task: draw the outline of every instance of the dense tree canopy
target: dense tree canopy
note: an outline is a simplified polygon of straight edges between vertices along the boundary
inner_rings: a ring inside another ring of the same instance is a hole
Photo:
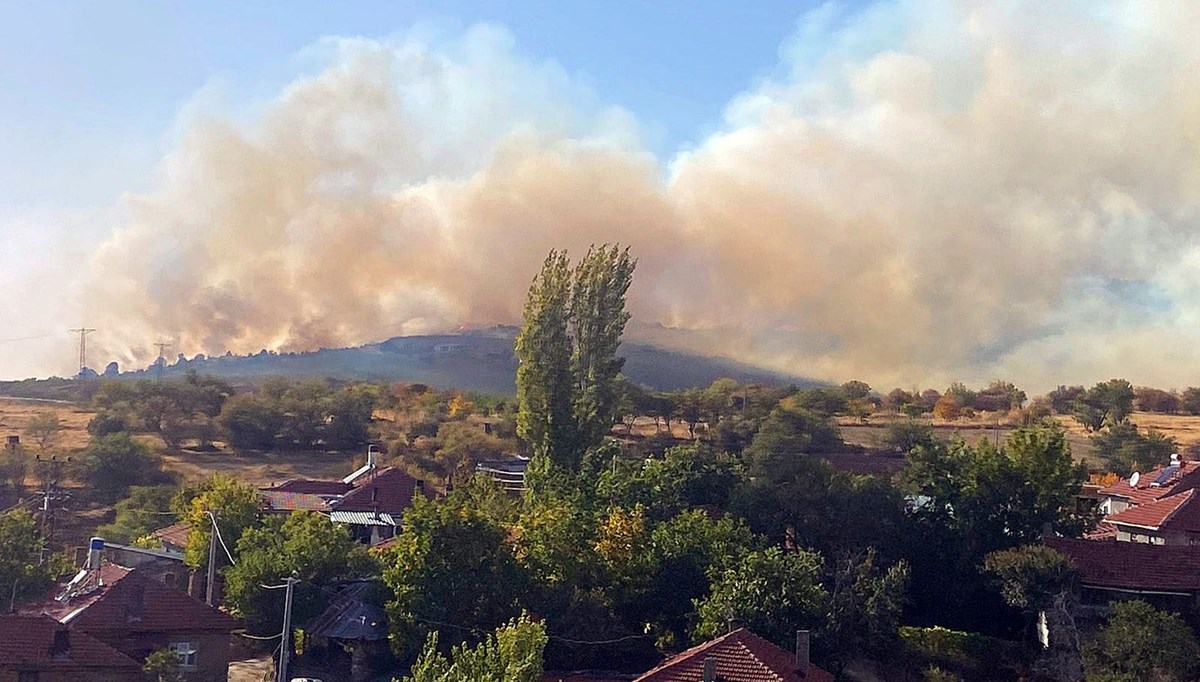
[[[328,588],[340,580],[368,577],[376,571],[375,564],[364,546],[351,538],[345,526],[332,523],[326,516],[313,512],[295,512],[286,517],[271,516],[260,526],[248,528],[237,542],[237,564],[228,568],[225,575],[226,602],[244,619],[250,632],[263,633],[278,627],[282,612],[282,594],[277,590],[268,590],[262,585],[277,584],[288,575],[296,575],[302,581],[294,588],[293,617],[296,622],[303,623],[317,615],[329,600],[322,587]]]
[[[185,563],[193,569],[206,565],[212,530],[210,513],[216,516],[216,524],[225,547],[233,552],[243,532],[257,522],[262,502],[256,488],[242,481],[218,472],[198,485],[185,487],[178,493],[173,501],[173,506],[180,520],[191,526],[185,553]],[[218,564],[227,562],[223,548],[217,547]]]
[[[447,656],[441,650],[437,631],[430,633],[422,653],[403,682],[538,682],[542,676],[542,654],[547,641],[544,625],[523,615],[500,627],[476,646],[462,645],[454,647]]]
[[[0,513],[0,594],[5,595],[5,601],[19,602],[43,596],[57,578],[69,568],[69,564],[55,557],[48,561],[44,560],[45,541],[33,516],[20,509]]]

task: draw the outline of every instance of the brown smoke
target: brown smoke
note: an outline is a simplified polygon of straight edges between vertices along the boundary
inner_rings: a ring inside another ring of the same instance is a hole
[[[1036,387],[1124,375],[1140,383],[1178,384],[1178,362],[1200,360],[1199,298],[1200,113],[1200,12],[1194,4],[1158,2],[1016,3],[1013,7],[913,0],[874,8],[844,22],[815,60],[801,42],[830,20],[829,9],[810,16],[784,54],[789,76],[761,83],[730,104],[724,129],[668,161],[642,150],[627,114],[588,105],[589,96],[554,66],[523,63],[499,29],[478,27],[450,47],[360,40],[339,42],[325,71],[290,85],[253,123],[237,125],[212,117],[196,121],[164,166],[158,191],[124,201],[125,221],[94,256],[88,271],[97,325],[109,331],[105,351],[123,360],[147,360],[154,335],[173,337],[181,353],[304,349],[362,343],[397,335],[518,321],[526,286],[549,248],[564,247],[578,254],[593,242],[622,242],[640,258],[631,300],[637,336],[828,379],[865,378],[882,386],[1009,378]],[[899,30],[878,47],[878,26]]]

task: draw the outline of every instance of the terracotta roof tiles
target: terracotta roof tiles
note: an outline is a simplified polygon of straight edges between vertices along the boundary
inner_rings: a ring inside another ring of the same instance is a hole
[[[38,615],[0,615],[0,671],[10,666],[19,666],[23,669],[41,671],[80,671],[86,669],[95,672],[121,672],[130,674],[131,679],[136,678],[141,666],[134,660],[85,633],[72,631],[52,618]]]
[[[28,609],[48,616],[71,627],[93,632],[116,630],[138,632],[183,632],[206,631],[229,632],[240,626],[234,618],[180,591],[171,588],[148,577],[141,572],[106,563],[99,572],[104,584],[63,602],[53,598]]]
[[[1047,538],[1044,544],[1069,556],[1079,572],[1083,585],[1090,587],[1115,589],[1177,592],[1200,592],[1200,546],[1167,546],[1128,542],[1101,541],[1065,538]]]
[[[1159,529],[1176,517],[1183,508],[1189,507],[1195,496],[1197,490],[1194,489],[1168,496],[1130,508],[1107,518],[1108,522],[1117,526],[1130,525],[1152,529]]]
[[[832,675],[819,667],[811,666],[807,676],[803,676],[796,671],[794,655],[745,629],[741,628],[681,653],[665,661],[657,667],[637,678],[634,682],[701,682],[706,660],[713,660],[718,678],[724,682],[832,682]]]
[[[396,468],[386,468],[368,476],[364,476],[353,490],[331,504],[331,509],[344,512],[375,512],[386,513],[398,517],[411,505],[414,495],[418,493],[430,497],[429,491],[423,482]]]

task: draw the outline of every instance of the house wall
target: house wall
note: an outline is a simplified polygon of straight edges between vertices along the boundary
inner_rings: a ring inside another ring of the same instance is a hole
[[[227,681],[230,656],[230,634],[224,633],[179,631],[170,633],[88,632],[94,637],[139,661],[143,660],[151,653],[168,647],[173,642],[188,641],[197,642],[197,661],[196,670],[183,672],[186,680],[197,682],[223,682]]]

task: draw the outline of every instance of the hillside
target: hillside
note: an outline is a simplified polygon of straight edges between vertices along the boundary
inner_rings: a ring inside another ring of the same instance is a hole
[[[513,353],[514,328],[499,327],[487,330],[445,335],[396,337],[385,341],[353,348],[327,349],[302,353],[273,353],[264,351],[250,356],[229,355],[210,358],[181,359],[165,368],[164,377],[179,376],[192,369],[204,374],[236,379],[249,379],[268,376],[311,377],[388,382],[399,381],[428,384],[442,389],[453,388],[499,394],[514,394],[516,361]],[[647,344],[626,342],[622,344],[620,354],[626,358],[624,373],[635,382],[657,390],[675,390],[708,385],[717,378],[728,377],[743,383],[793,384],[811,387],[819,382],[778,373],[722,358],[707,357],[669,350]],[[121,373],[122,378],[143,378],[157,376],[157,368]]]

